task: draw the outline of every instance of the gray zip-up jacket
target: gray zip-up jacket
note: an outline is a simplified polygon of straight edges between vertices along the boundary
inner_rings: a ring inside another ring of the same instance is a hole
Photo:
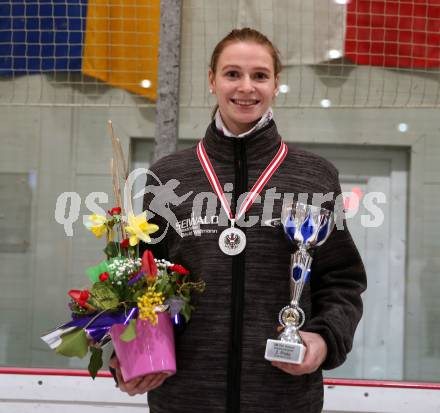
[[[274,412],[321,413],[323,401],[322,369],[310,375],[292,376],[272,366],[264,357],[266,340],[277,336],[277,319],[279,310],[290,302],[290,296],[288,268],[293,247],[289,244],[279,226],[263,224],[280,217],[283,202],[293,202],[300,193],[308,193],[310,203],[315,192],[341,194],[337,170],[327,161],[316,155],[300,150],[289,144],[288,156],[263,189],[257,200],[245,216],[246,224],[239,224],[246,233],[247,244],[243,253],[233,258],[221,252],[218,245],[219,234],[228,224],[226,216],[207,179],[198,159],[195,147],[163,158],[150,168],[162,183],[162,187],[148,192],[145,197],[144,208],[155,212],[162,211],[175,229],[169,228],[163,242],[149,247],[158,257],[165,257],[188,268],[195,279],[204,279],[207,285],[205,292],[194,296],[195,310],[189,323],[176,337],[177,374],[167,379],[162,386],[148,394],[151,413],[267,413]],[[329,353],[321,368],[330,369],[339,366],[351,349],[354,333],[362,314],[361,293],[366,289],[366,277],[362,261],[346,227],[333,231],[326,243],[317,250],[312,267],[310,282],[305,286],[300,304],[307,316],[303,330],[319,333],[327,343]],[[272,120],[267,126],[243,138],[228,138],[217,131],[213,123],[208,127],[204,141],[205,148],[220,181],[231,201],[233,212],[237,203],[237,196],[249,190],[278,150],[281,139]],[[157,214],[152,221],[158,223],[163,230],[166,226],[166,220]],[[160,208],[165,198],[169,200],[169,208]],[[334,203],[329,202],[323,206],[332,208]],[[157,185],[152,178],[147,185]]]

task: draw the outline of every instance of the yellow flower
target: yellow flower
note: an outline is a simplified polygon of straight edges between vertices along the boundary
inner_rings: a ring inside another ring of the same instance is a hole
[[[164,298],[162,293],[155,292],[154,287],[149,287],[144,295],[140,296],[137,301],[137,305],[139,309],[139,317],[142,321],[148,319],[152,325],[156,325],[158,321],[158,317],[155,308],[158,306],[163,304]]]
[[[88,229],[98,238],[102,237],[103,234],[105,234],[107,229],[106,224],[107,220],[105,216],[97,215],[98,214],[94,214],[88,217],[89,221],[85,224]]]
[[[150,234],[156,232],[159,228],[157,225],[148,223],[146,219],[146,211],[136,216],[132,214],[128,214],[128,223],[129,225],[125,227],[126,231],[130,234],[129,242],[132,247],[138,244],[140,239],[141,240],[147,243],[151,241]]]

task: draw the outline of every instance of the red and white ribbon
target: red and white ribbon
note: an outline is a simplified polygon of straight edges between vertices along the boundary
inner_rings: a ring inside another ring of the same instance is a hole
[[[284,160],[288,151],[287,145],[282,141],[275,156],[265,169],[245,198],[234,218],[229,204],[226,198],[221,185],[207,154],[202,141],[200,141],[197,147],[197,154],[202,167],[214,191],[218,197],[224,209],[232,224],[232,225],[247,211],[248,211],[263,188]]]

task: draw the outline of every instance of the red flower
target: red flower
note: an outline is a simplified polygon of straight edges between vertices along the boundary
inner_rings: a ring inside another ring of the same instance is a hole
[[[99,275],[99,280],[102,282],[106,281],[109,277],[109,273],[108,272],[104,272]]]
[[[145,275],[149,278],[156,278],[157,274],[157,266],[153,255],[151,251],[147,250],[143,253],[142,260],[142,269]]]
[[[115,215],[120,215],[121,213],[121,208],[119,207],[116,207],[112,208],[109,212],[108,210],[108,214],[112,216]]]
[[[79,291],[81,290],[71,290],[67,293],[72,299],[82,307],[86,307],[87,302],[90,297],[90,292],[87,290]]]
[[[176,272],[180,275],[181,275],[185,276],[190,274],[190,273],[187,269],[182,266],[178,264],[175,264],[171,266],[170,265],[169,270]]]
[[[126,238],[120,242],[120,247],[124,249],[129,247],[129,240],[130,239]]]

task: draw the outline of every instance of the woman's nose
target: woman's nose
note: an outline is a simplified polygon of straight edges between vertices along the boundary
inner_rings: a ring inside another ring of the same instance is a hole
[[[248,76],[243,76],[240,83],[240,90],[244,92],[249,92],[254,90],[254,87],[252,79]]]

